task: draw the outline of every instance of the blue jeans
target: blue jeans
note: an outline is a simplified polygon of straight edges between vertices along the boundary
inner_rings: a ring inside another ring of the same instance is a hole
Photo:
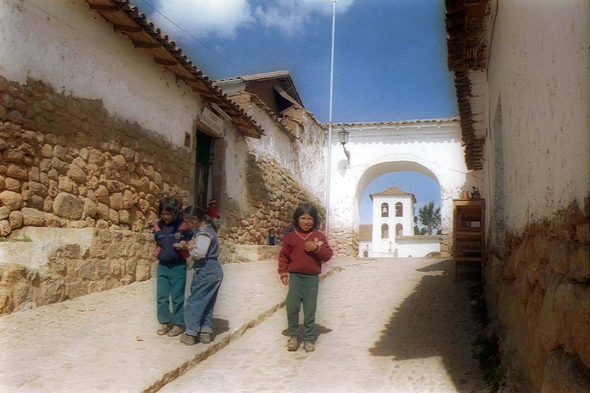
[[[203,259],[196,262],[194,266],[195,274],[191,283],[191,294],[187,297],[184,310],[184,318],[186,329],[186,334],[196,336],[199,332],[208,333],[212,333],[212,328],[213,310],[221,283],[223,278],[223,271],[217,259]]]

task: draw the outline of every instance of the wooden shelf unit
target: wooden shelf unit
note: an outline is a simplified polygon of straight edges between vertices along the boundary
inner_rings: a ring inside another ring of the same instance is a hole
[[[453,257],[452,278],[455,282],[458,263],[476,262],[480,262],[481,274],[483,279],[485,260],[485,200],[483,199],[453,199],[453,246],[452,251]]]

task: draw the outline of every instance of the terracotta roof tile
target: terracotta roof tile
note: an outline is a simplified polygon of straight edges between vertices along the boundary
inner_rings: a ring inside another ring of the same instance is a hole
[[[403,191],[396,187],[391,187],[381,192],[375,193],[370,194],[371,199],[373,199],[373,196],[387,196],[391,195],[396,196],[411,196],[414,202],[415,203],[416,203],[416,199],[414,195],[415,194],[408,193]]]

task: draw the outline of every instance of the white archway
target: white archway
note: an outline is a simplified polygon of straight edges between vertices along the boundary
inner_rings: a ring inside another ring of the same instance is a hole
[[[360,216],[360,202],[365,189],[370,182],[381,175],[392,172],[413,171],[423,173],[439,183],[441,194],[441,212],[443,236],[442,252],[448,252],[450,243],[448,236],[452,227],[452,199],[459,198],[462,190],[469,190],[474,186],[480,187],[481,179],[477,178],[474,172],[468,171],[465,164],[459,123],[455,117],[448,119],[420,120],[384,123],[370,123],[336,124],[333,128],[332,163],[330,201],[330,240],[339,255],[358,255],[357,244]],[[337,134],[344,127],[350,134],[346,147],[350,152],[351,159],[348,161],[338,141]],[[390,215],[395,210],[390,206]]]

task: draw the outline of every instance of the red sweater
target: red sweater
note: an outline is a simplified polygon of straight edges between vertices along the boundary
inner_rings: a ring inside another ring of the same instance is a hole
[[[318,231],[313,231],[308,234],[304,234],[296,230],[291,232],[284,238],[282,248],[279,255],[279,266],[278,271],[282,278],[291,273],[314,274],[320,274],[321,270],[321,262],[327,262],[332,257],[333,251],[329,245],[324,234]],[[304,245],[308,240],[313,242],[316,238],[323,243],[317,252],[308,252],[304,250]]]

